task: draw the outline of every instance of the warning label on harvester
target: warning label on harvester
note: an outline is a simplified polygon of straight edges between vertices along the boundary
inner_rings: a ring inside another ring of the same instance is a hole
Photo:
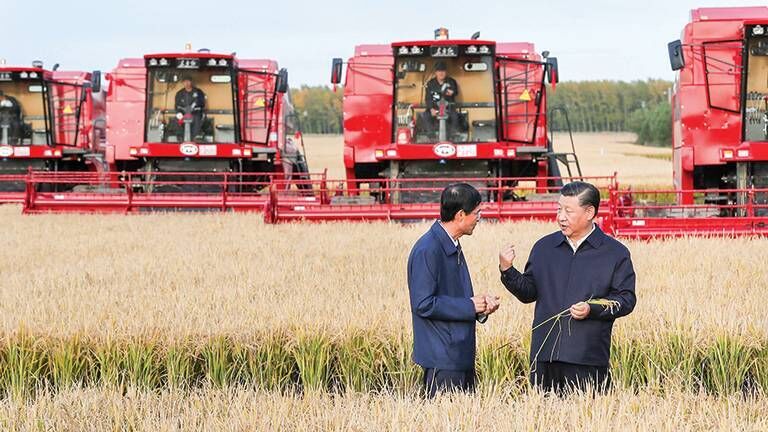
[[[529,93],[528,89],[524,89],[520,96],[519,95],[519,100],[524,101],[530,101],[531,99],[530,93]]]

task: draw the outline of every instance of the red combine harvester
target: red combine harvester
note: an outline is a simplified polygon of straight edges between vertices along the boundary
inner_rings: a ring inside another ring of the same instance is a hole
[[[27,185],[24,180],[30,170],[55,173],[93,170],[98,145],[104,134],[103,100],[100,96],[100,72],[58,71],[58,64],[51,70],[43,69],[42,62],[35,61],[31,67],[11,67],[0,64],[0,202],[23,202]],[[65,189],[73,185],[60,184],[56,187]]]
[[[198,52],[147,55],[138,59],[123,59],[109,75],[110,83],[107,98],[107,111],[110,121],[107,133],[106,159],[112,171],[145,172],[148,181],[164,172],[207,173],[283,173],[282,149],[295,132],[293,109],[288,96],[287,70],[278,68],[276,61],[238,59],[232,54],[215,54],[202,50]],[[306,172],[306,166],[297,163],[292,172]]]
[[[548,186],[547,177],[560,177],[557,159],[575,155],[555,154],[547,136],[548,125],[545,80],[555,85],[558,76],[557,59],[537,54],[531,43],[500,43],[479,39],[479,32],[470,39],[449,39],[447,29],[435,30],[435,40],[398,42],[388,45],[361,45],[356,47],[354,56],[348,60],[343,102],[344,162],[350,189],[355,189],[362,183],[380,180],[453,179],[465,178],[486,179],[493,185],[498,178],[526,178],[535,181],[542,190]],[[434,195],[413,193],[400,195],[400,202],[434,201]],[[342,83],[343,59],[333,59],[332,80],[333,85]],[[509,190],[504,199],[517,199]]]
[[[296,202],[294,194],[277,190],[268,220],[411,220],[437,217],[440,190],[448,183],[464,181],[474,185],[486,196],[485,217],[495,219],[549,219],[554,214],[557,188],[561,183],[558,161],[564,162],[571,176],[571,163],[578,165],[575,153],[554,153],[548,133],[546,82],[555,85],[558,76],[557,59],[537,54],[531,43],[500,43],[479,39],[479,32],[466,40],[449,40],[447,29],[435,30],[435,40],[398,42],[388,45],[362,45],[356,47],[354,56],[348,60],[344,89],[343,112],[345,182],[332,183],[324,179],[312,183],[314,189],[320,192],[317,200]],[[342,83],[344,60],[333,59],[331,81],[335,85]],[[615,183],[614,178],[603,178],[604,184]]]
[[[111,212],[190,208],[261,209],[269,195],[268,187],[274,178],[307,178],[306,162],[298,144],[300,136],[288,91],[287,70],[278,68],[276,61],[239,59],[233,54],[214,54],[205,49],[195,52],[152,54],[139,58],[122,59],[107,76],[109,83],[106,99],[106,110],[109,121],[101,176],[87,175],[54,178],[50,176],[36,176],[30,181],[43,184],[69,181],[81,184],[83,188],[72,193],[52,195],[34,194],[26,212],[68,211]]]
[[[768,7],[737,7],[733,8],[702,8],[691,11],[691,22],[684,28],[681,39],[669,43],[669,55],[672,69],[678,72],[671,100],[673,116],[673,151],[674,191],[629,192],[629,201],[645,205],[616,205],[613,230],[616,235],[636,235],[640,237],[699,234],[764,234],[768,232]]]

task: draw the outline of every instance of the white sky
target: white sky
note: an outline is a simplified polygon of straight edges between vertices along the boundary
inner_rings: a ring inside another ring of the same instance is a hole
[[[547,50],[559,59],[562,80],[573,80],[671,78],[666,50],[666,43],[678,38],[692,8],[707,6],[765,6],[765,1],[648,0],[644,1],[574,0],[431,2],[423,0],[357,1],[303,1],[143,0],[102,2],[71,0],[67,2],[40,2],[0,0],[3,16],[0,26],[5,37],[0,45],[0,56],[10,64],[26,65],[35,59],[42,59],[47,66],[60,62],[62,68],[109,71],[121,57],[137,57],[154,52],[182,51],[186,42],[192,43],[194,49],[206,47],[215,52],[237,52],[240,58],[273,58],[289,70],[291,85],[329,83],[331,57],[349,58],[355,45],[362,43],[389,43],[400,40],[431,39],[435,28],[447,26],[453,38],[467,37],[478,30],[484,39],[509,42],[526,41],[535,43],[538,51]]]

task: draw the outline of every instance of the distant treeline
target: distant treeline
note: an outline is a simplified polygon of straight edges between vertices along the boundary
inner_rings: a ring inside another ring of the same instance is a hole
[[[668,92],[673,83],[664,80],[630,81],[593,81],[563,82],[558,84],[554,92],[549,92],[549,108],[562,107],[567,109],[573,132],[615,132],[628,131],[636,133],[640,144],[659,145],[671,145],[671,122]],[[303,132],[308,133],[337,134],[342,132],[342,103],[343,89],[339,88],[335,91],[325,86],[303,86],[291,90],[293,101]],[[566,131],[566,125],[561,113],[553,113],[550,124],[554,131]]]
[[[299,88],[291,88],[292,101],[303,133],[328,134],[342,134],[342,106],[343,88],[338,87],[336,92],[325,86],[308,86],[304,85]]]
[[[628,131],[636,133],[640,144],[663,145],[671,145],[671,122],[668,92],[672,86],[671,82],[662,80],[630,81],[593,81],[563,82],[557,85],[554,92],[549,92],[549,108],[562,107],[567,108],[572,130],[579,132],[611,132]],[[551,128],[556,131],[566,130],[566,125],[561,113],[553,113],[550,124]]]

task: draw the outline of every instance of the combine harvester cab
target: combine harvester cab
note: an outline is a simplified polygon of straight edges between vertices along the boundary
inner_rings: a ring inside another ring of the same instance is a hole
[[[152,54],[139,58],[122,59],[107,76],[109,83],[106,100],[108,124],[104,158],[110,174],[109,180],[89,179],[99,189],[87,194],[60,195],[56,197],[35,196],[35,202],[26,210],[30,212],[55,211],[136,211],[170,209],[261,210],[269,196],[269,186],[274,179],[308,178],[306,163],[299,145],[300,135],[288,92],[287,70],[279,69],[276,61],[239,59],[233,54],[217,54],[202,50],[195,52]]]
[[[388,45],[359,45],[348,62],[344,81],[344,60],[333,59],[331,81],[335,85],[344,82],[343,117],[345,184],[314,184],[320,192],[320,200],[312,205],[292,203],[290,194],[278,193],[274,216],[275,220],[382,219],[419,219],[437,217],[440,191],[446,184],[461,181],[471,183],[485,194],[485,217],[504,219],[552,218],[556,207],[554,191],[562,184],[557,160],[574,154],[556,154],[548,137],[547,81],[554,87],[558,79],[557,60],[546,53],[538,55],[531,43],[501,43],[479,39],[479,33],[468,39],[449,39],[447,29],[435,30],[435,39],[392,43]],[[604,178],[606,186],[614,179]]]
[[[362,45],[356,47],[354,56],[348,60],[344,96],[344,162],[350,187],[355,188],[360,181],[380,179],[481,178],[524,177],[533,179],[540,188],[548,187],[547,177],[559,177],[559,171],[547,134],[546,82],[557,83],[557,62],[555,58],[542,58],[530,43],[501,43],[478,39],[479,35],[465,40],[449,39],[446,29],[437,29],[434,40],[398,42],[388,45]],[[341,84],[343,60],[333,59],[332,84]],[[423,197],[405,194],[400,197],[404,203],[435,199],[430,193]],[[442,85],[435,78],[442,68],[447,77]]]
[[[625,200],[636,204],[622,205],[617,202],[612,229],[616,235],[644,237],[679,235],[724,235],[765,234],[768,229],[768,7],[737,7],[733,8],[702,8],[691,11],[691,20],[684,28],[681,39],[670,43],[668,49],[671,66],[677,73],[671,98],[673,151],[674,191],[651,191],[622,193]]]
[[[98,170],[99,164],[97,152],[104,133],[104,112],[103,99],[100,94],[100,72],[57,71],[58,65],[51,70],[43,69],[42,62],[34,62],[32,67],[18,67],[0,66],[0,203],[23,203],[27,195],[28,179],[32,171],[56,173],[79,173]],[[36,185],[38,190],[70,190],[75,184],[63,182]]]

